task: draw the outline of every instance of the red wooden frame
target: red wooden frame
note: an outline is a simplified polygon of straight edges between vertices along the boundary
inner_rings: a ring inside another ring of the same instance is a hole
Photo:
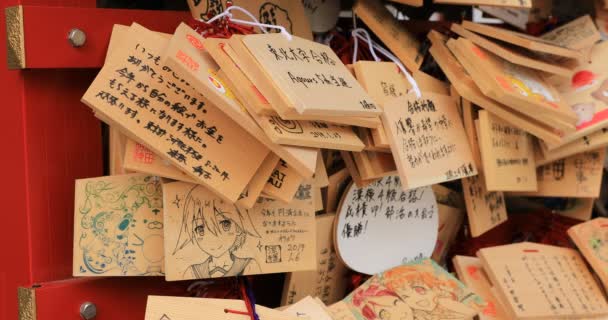
[[[64,281],[57,281],[40,284],[40,287],[33,289],[35,294],[37,320],[52,320],[56,319],[73,320],[81,319],[79,312],[81,304],[85,302],[93,302],[98,310],[95,320],[144,319],[145,309],[148,295],[187,296],[187,288],[190,283],[180,282],[165,282],[163,278],[140,278],[92,278],[72,279]]]
[[[170,32],[190,13],[134,10],[94,9],[96,0],[0,0],[1,7],[24,5],[24,26],[26,62],[30,70],[8,70],[6,66],[0,67],[2,125],[0,129],[0,137],[4,151],[0,164],[3,169],[2,220],[0,267],[0,320],[17,318],[17,288],[59,279],[62,284],[75,284],[74,293],[94,292],[96,288],[107,294],[105,303],[112,297],[128,302],[130,293],[139,304],[132,319],[142,319],[141,297],[148,293],[147,289],[136,295],[137,290],[157,285],[162,288],[159,280],[130,286],[135,280],[108,280],[115,290],[109,293],[104,281],[70,280],[72,267],[73,215],[74,179],[103,175],[101,136],[101,122],[94,117],[90,109],[79,102],[98,70],[72,68],[98,68],[102,63],[113,23],[129,24],[135,20],[154,30]],[[61,302],[68,294],[50,290],[44,285],[40,292],[38,319],[79,319],[79,315],[67,310],[69,317],[53,316],[65,305]],[[67,32],[74,27],[82,28],[88,35],[87,44],[81,48],[72,48],[66,40]],[[1,22],[2,48],[6,47],[6,24]],[[6,50],[0,49],[0,61],[7,61]],[[71,292],[73,288],[64,287],[65,292]],[[53,7],[61,5],[86,7]],[[103,319],[123,319],[119,316]],[[49,5],[42,8],[30,5]]]
[[[117,24],[130,25],[135,22],[155,31],[172,33],[181,21],[186,21],[190,16],[190,12],[178,11],[162,11],[140,10],[55,7],[23,6],[25,60],[27,68],[100,68],[103,64],[113,25]],[[71,46],[67,40],[68,32],[75,27],[86,33],[86,43],[81,47],[75,48]]]

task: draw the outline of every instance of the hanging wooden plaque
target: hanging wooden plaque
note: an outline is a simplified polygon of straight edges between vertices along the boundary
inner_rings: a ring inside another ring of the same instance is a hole
[[[133,25],[120,53],[116,52],[104,66],[81,100],[104,117],[111,120],[125,133],[163,157],[201,183],[206,185],[218,194],[233,202],[237,200],[241,192],[253,176],[269,150],[248,133],[238,124],[213,105],[208,103],[204,97],[186,84],[183,80],[163,66],[161,59],[168,40],[151,32],[140,26]],[[248,146],[247,150],[242,148],[243,143]],[[247,158],[248,162],[242,162],[242,158]]]
[[[273,85],[287,97],[291,108],[302,114],[314,116],[321,116],[334,115],[371,117],[378,116],[381,111],[374,101],[367,94],[332,50],[328,46],[297,37],[288,38],[282,34],[264,34],[243,36],[242,41],[273,81]]]
[[[316,257],[314,210],[311,193],[301,192],[289,205],[273,200],[260,198],[253,209],[247,210],[238,208],[214,195],[202,186],[179,182],[163,184],[163,194],[166,212],[164,221],[165,233],[165,258],[166,277],[168,281],[232,276],[254,274],[311,270],[315,268]]]
[[[476,169],[463,125],[454,101],[450,97],[431,93],[423,93],[422,98],[418,99],[410,95],[405,98],[394,99],[384,106],[384,112],[382,116],[383,124],[388,133],[394,158],[404,189],[420,187],[457,179],[478,174]]]
[[[164,272],[163,223],[163,207],[162,192],[159,178],[143,174],[122,175],[76,180],[75,195],[73,263],[73,276],[162,276]]]
[[[499,118],[484,110],[479,111],[479,130],[478,134],[486,186],[488,191],[536,191],[537,187],[534,150],[533,143],[529,134],[522,130],[511,125]]]

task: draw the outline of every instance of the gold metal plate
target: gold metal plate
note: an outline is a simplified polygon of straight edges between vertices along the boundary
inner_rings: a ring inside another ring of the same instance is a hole
[[[19,320],[36,320],[36,312],[35,289],[31,288],[19,287],[18,290],[18,310]]]
[[[23,6],[15,6],[13,7],[9,7],[5,9],[6,28],[7,36],[7,63],[9,69],[24,69],[26,65],[25,62],[24,36],[23,19]]]

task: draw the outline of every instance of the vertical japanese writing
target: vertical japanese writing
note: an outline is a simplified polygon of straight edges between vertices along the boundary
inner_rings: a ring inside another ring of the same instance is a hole
[[[466,138],[462,124],[452,101],[446,101],[451,104],[438,106],[434,98],[413,99],[401,100],[401,104],[405,103],[408,105],[390,106],[391,119],[389,121],[394,136],[396,152],[407,169],[419,169],[417,171],[428,169],[439,169],[440,177],[436,178],[437,182],[453,180],[473,175],[477,172],[467,149]],[[458,157],[459,161],[449,161]],[[443,104],[446,99],[440,99],[441,103]]]
[[[192,88],[190,84],[169,67],[160,62],[161,57],[142,43],[134,43],[128,55],[112,70],[106,70],[108,75],[106,82],[94,94],[94,99],[106,109],[104,113],[121,114],[136,131],[142,131],[166,147],[164,154],[174,160],[182,167],[204,180],[215,180],[226,181],[232,177],[223,164],[205,156],[206,150],[210,144],[220,145],[231,142],[226,140],[220,129],[208,116],[209,111],[204,98]],[[140,162],[150,161],[150,157],[142,151],[136,153]]]

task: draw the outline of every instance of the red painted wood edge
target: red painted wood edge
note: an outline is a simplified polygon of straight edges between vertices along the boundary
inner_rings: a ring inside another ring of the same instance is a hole
[[[124,278],[79,278],[43,283],[35,289],[36,309],[36,320],[75,319],[81,319],[79,312],[81,304],[88,302],[95,304],[97,311],[96,320],[137,319],[144,319],[148,295],[179,296],[188,296],[187,288],[191,282],[165,282],[163,277],[126,277]]]
[[[172,33],[181,21],[185,21],[190,18],[190,13],[186,11],[164,11],[86,8],[64,7],[30,6],[23,6],[24,41],[26,68],[100,68],[103,64],[113,25],[117,24],[130,25],[135,22],[155,31]],[[81,47],[75,48],[71,46],[67,39],[68,32],[73,28],[77,28],[85,32],[87,38],[85,44]]]

